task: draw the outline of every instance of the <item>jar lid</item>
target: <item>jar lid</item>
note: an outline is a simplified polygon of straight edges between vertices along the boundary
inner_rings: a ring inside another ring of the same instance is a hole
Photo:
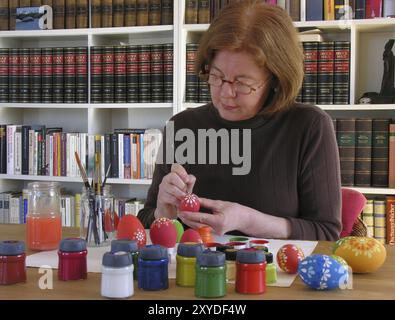
[[[10,256],[23,254],[25,251],[25,244],[23,241],[7,240],[5,241],[0,241],[0,255]]]
[[[265,252],[266,263],[267,262],[269,264],[273,263],[273,254],[270,252]]]
[[[177,250],[177,254],[181,256],[188,257],[195,257],[199,254],[203,252],[204,249],[202,244],[198,243],[179,243]]]
[[[28,189],[35,189],[42,190],[54,188],[59,188],[59,184],[58,182],[42,181],[35,181],[37,182],[32,182],[28,183]]]
[[[111,252],[123,251],[127,252],[134,253],[138,251],[138,245],[136,240],[122,239],[118,239],[120,240],[112,240],[111,243]]]
[[[217,251],[206,250],[197,256],[197,265],[207,267],[219,267],[224,265],[225,263],[225,255],[223,252]]]
[[[120,268],[129,266],[133,264],[133,260],[130,253],[122,251],[117,251],[119,252],[106,252],[103,256],[102,261],[102,265],[107,267]]]
[[[139,257],[144,260],[157,260],[168,259],[168,249],[160,245],[147,245],[140,250]]]
[[[217,251],[225,252],[226,249],[233,249],[233,248],[232,246],[221,244],[223,245],[217,246]]]
[[[236,261],[242,263],[249,264],[260,263],[265,262],[265,255],[263,251],[252,248],[247,248],[249,249],[242,249],[237,252]]]
[[[235,261],[236,259],[237,253],[239,250],[233,248],[229,248],[224,251],[226,259],[226,260],[231,261]]]
[[[77,252],[86,250],[86,242],[84,239],[78,238],[64,238],[66,239],[62,239],[59,246],[59,250],[65,252]]]

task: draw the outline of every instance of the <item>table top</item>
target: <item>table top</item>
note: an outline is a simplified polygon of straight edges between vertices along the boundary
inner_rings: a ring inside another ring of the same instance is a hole
[[[266,293],[258,295],[243,295],[235,292],[234,284],[227,284],[227,295],[222,299],[233,300],[332,300],[343,300],[378,299],[382,300],[395,299],[395,246],[386,246],[387,252],[387,258],[383,266],[373,274],[353,274],[353,289],[325,291],[316,291],[308,287],[297,277],[291,287],[287,288],[273,287],[267,287]],[[62,300],[97,299],[105,299],[100,295],[101,273],[89,273],[87,280],[69,281],[57,281],[57,270],[53,270],[53,289],[42,290],[38,285],[43,273],[39,273],[39,268],[29,268],[27,270],[27,282],[6,286],[0,286],[0,299],[58,299]],[[135,280],[134,295],[129,299],[136,300],[195,300],[194,289],[176,286],[174,279],[169,279],[169,289],[162,291],[145,291],[138,289]],[[0,224],[0,240],[25,240],[25,225]],[[331,254],[332,242],[319,242],[313,253]],[[63,237],[78,236],[78,230],[74,228],[63,228]],[[27,255],[35,252],[27,250]]]

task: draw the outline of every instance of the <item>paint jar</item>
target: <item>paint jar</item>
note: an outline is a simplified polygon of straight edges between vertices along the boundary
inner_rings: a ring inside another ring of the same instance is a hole
[[[26,223],[26,235],[28,248],[32,250],[53,250],[58,248],[62,232],[62,221],[60,207],[60,193],[58,183],[54,182],[33,182],[28,184],[28,211]]]
[[[100,214],[103,218],[104,222],[104,231],[106,234],[106,240],[110,241],[115,239],[116,233],[115,219],[114,204],[114,197],[112,193],[111,185],[108,184],[104,186],[102,191],[102,195],[97,196],[98,207]]]
[[[25,243],[21,241],[14,241],[11,240],[7,241],[0,241],[0,285],[9,285],[18,283],[22,282],[26,282],[26,266],[25,261],[26,257],[25,252]]]
[[[269,242],[269,241],[262,239],[254,239],[249,241],[249,247],[259,247],[266,246]]]
[[[265,255],[263,251],[252,248],[242,249],[237,252],[236,261],[236,283],[235,287],[237,293],[252,294],[257,294],[264,293],[266,289],[266,266]]]
[[[102,262],[101,294],[102,296],[110,298],[126,298],[131,296],[134,294],[133,271],[133,260],[129,252],[117,251],[119,252],[107,252],[103,255]]]
[[[86,244],[85,240],[78,238],[65,238],[60,243],[58,254],[59,261],[58,262],[58,279],[63,281],[85,279],[87,278],[87,253]]]
[[[180,286],[191,287],[195,286],[196,276],[196,258],[198,254],[202,253],[204,249],[202,244],[198,243],[190,243],[181,243],[178,245],[176,259],[176,284]]]
[[[273,262],[273,254],[269,252],[265,252],[266,264],[267,262],[266,269],[266,284],[272,284],[277,282],[277,268],[275,264]]]
[[[213,242],[207,242],[209,243],[204,243],[204,247],[207,249],[211,250],[212,251],[217,251],[219,246],[220,247],[223,246],[219,243]]]
[[[224,251],[226,260],[226,267],[227,265],[226,272],[226,278],[227,282],[231,282],[235,281],[236,277],[236,257],[238,250],[237,250],[233,248],[229,248]]]
[[[222,297],[226,295],[226,270],[225,255],[223,252],[206,250],[197,256],[196,271],[195,296],[199,298],[215,298]]]
[[[145,290],[163,290],[168,288],[168,267],[169,261],[167,248],[159,245],[148,245],[141,249],[138,260],[138,288]]]
[[[135,240],[124,239],[120,239],[118,240],[112,240],[111,245],[111,252],[116,252],[121,251],[128,252],[131,254],[133,262],[134,268],[133,276],[135,280],[137,278],[138,262],[138,258],[139,254],[137,241]]]
[[[248,242],[229,242],[224,245],[229,246],[237,250],[239,250],[243,249],[248,248]]]

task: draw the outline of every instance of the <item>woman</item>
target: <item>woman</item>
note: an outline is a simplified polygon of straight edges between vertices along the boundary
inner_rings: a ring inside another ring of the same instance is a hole
[[[340,208],[341,204],[340,173],[337,145],[331,118],[317,107],[295,103],[295,98],[300,90],[303,79],[303,53],[290,17],[279,7],[264,4],[260,1],[247,0],[234,3],[226,7],[212,23],[202,38],[198,49],[197,68],[210,86],[212,102],[204,106],[179,113],[172,118],[175,132],[183,128],[190,128],[197,136],[199,130],[206,129],[225,130],[229,133],[232,129],[249,130],[251,137],[250,171],[246,174],[236,176],[232,170],[233,164],[229,163],[203,165],[194,163],[157,165],[144,209],[140,211],[138,216],[147,228],[157,217],[179,218],[185,224],[193,228],[209,224],[217,234],[237,233],[255,237],[315,240],[336,240],[341,230]],[[183,195],[192,191],[199,197],[203,213],[180,212],[178,208]]]

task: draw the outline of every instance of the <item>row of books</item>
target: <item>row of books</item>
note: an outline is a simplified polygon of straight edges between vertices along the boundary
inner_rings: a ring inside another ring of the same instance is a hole
[[[395,245],[395,196],[385,196],[387,197],[372,198],[368,199],[366,204],[361,215],[362,219],[367,227],[368,236],[374,237],[375,238],[384,244]]]
[[[173,102],[173,43],[166,44],[138,45],[112,46],[95,46],[91,48],[91,103],[126,103]]]
[[[294,21],[310,21],[333,20],[358,19],[367,19],[385,17],[395,17],[395,4],[393,0],[260,0],[273,5],[277,5],[286,10]],[[223,7],[232,2],[237,2],[242,0],[186,0],[185,21],[186,24],[201,24],[210,23],[216,16]]]
[[[0,48],[0,102],[23,103],[86,103],[88,100],[88,51],[87,47],[58,47],[54,48]]]
[[[210,102],[211,98],[208,84],[200,79],[196,70],[195,64],[197,56],[198,44],[194,43],[186,43],[186,83],[185,98],[185,102],[192,103],[205,103]]]
[[[328,105],[334,104],[339,105],[349,104],[350,84],[350,41],[324,41],[322,42],[303,42],[304,56],[305,56],[304,65],[304,69],[305,73],[302,88],[298,96],[297,101],[305,103]]]
[[[89,177],[93,177],[96,169],[100,170],[102,181],[111,163],[111,169],[108,176],[113,178],[130,179],[152,179],[156,158],[162,139],[162,132],[157,129],[115,129],[113,133],[99,134],[95,135],[84,133],[70,133],[62,132],[62,128],[49,128],[39,125],[34,126],[24,125],[0,125],[0,173],[12,175],[33,175],[52,176],[79,177],[80,173],[75,158],[75,151],[79,154],[82,164],[86,170]],[[100,162],[95,162],[96,157]]]
[[[341,174],[341,181],[343,186],[376,187],[395,187],[395,123],[391,123],[391,119],[372,119],[366,118],[358,119],[354,118],[342,119],[333,119],[336,132],[337,142],[339,150]]]
[[[22,224],[26,223],[26,217],[28,213],[28,189],[24,189],[21,191],[9,191],[0,193],[0,223]],[[62,226],[67,227],[80,227],[82,215],[81,212],[81,193],[72,194],[66,191],[62,191],[60,198],[60,211],[62,218]],[[136,198],[116,198],[114,200],[114,213],[120,218],[126,215],[133,215],[137,216],[138,212],[144,207],[144,200],[139,200]]]

